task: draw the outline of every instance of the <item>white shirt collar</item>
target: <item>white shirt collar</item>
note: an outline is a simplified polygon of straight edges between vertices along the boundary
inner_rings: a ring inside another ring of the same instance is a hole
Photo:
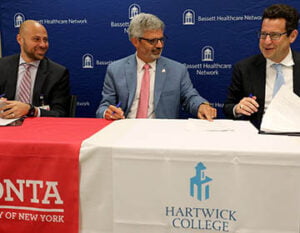
[[[289,50],[289,54],[288,52],[287,56],[279,63],[287,67],[293,66],[294,65],[294,61],[292,56],[291,47]],[[267,67],[271,67],[275,62],[269,59],[265,59],[267,60]]]
[[[146,63],[137,56],[137,53],[136,55],[137,65],[137,69],[138,71],[142,71],[144,66]],[[156,66],[156,60],[150,63],[148,63],[151,67],[152,70],[155,70]]]
[[[38,67],[40,63],[40,60],[36,60],[38,61],[34,61],[27,64],[30,64],[34,66],[34,67]],[[20,56],[19,63],[19,65],[25,64],[26,63],[24,59],[23,60],[22,56]]]

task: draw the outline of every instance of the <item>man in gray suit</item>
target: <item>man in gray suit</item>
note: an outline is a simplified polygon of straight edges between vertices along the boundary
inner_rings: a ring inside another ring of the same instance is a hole
[[[48,35],[45,27],[36,21],[32,20],[27,20],[21,24],[17,38],[21,50],[20,54],[5,57],[0,59],[0,68],[1,72],[0,79],[0,94],[5,94],[4,98],[0,99],[5,103],[0,108],[0,118],[17,118],[25,116],[51,116],[53,117],[66,116],[68,111],[69,93],[70,89],[69,84],[69,73],[67,69],[45,57],[47,51],[49,46]],[[25,76],[28,77],[27,82],[25,82]],[[25,89],[26,94],[23,93]],[[28,69],[27,75],[25,74]],[[24,88],[24,86],[29,88]]]
[[[164,23],[157,17],[151,14],[140,13],[132,19],[128,30],[129,34],[129,39],[136,49],[136,53],[112,63],[108,66],[104,82],[101,103],[95,115],[99,118],[111,119],[138,118],[158,118],[173,119],[178,118],[180,106],[186,111],[199,118],[204,119],[211,120],[217,116],[216,109],[211,107],[206,99],[201,97],[197,91],[193,87],[187,69],[184,65],[172,60],[161,56],[165,40],[164,33]],[[142,96],[145,91],[149,92],[147,99],[147,108],[143,117],[139,115]],[[145,70],[144,65],[149,66],[149,84],[146,89],[142,88]]]

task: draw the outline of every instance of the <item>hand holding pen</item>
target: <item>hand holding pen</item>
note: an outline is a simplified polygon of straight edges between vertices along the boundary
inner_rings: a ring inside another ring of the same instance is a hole
[[[121,102],[119,102],[116,106],[112,105],[109,105],[109,106],[105,112],[105,119],[109,120],[113,120],[124,119],[125,117],[124,118],[124,113],[122,109],[120,108],[121,106]]]
[[[250,93],[248,97],[244,97],[235,107],[235,112],[236,114],[240,114],[249,116],[258,111],[259,105],[256,100],[257,98],[255,95],[254,97],[252,93]]]

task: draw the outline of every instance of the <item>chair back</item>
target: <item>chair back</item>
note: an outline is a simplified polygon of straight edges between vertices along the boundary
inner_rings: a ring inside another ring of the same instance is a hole
[[[69,105],[69,111],[68,116],[71,117],[75,117],[76,113],[77,101],[77,97],[76,95],[72,95],[70,96]]]

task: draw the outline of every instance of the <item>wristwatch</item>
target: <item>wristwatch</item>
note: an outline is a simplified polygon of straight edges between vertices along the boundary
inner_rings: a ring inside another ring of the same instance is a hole
[[[32,104],[28,104],[30,105],[30,108],[27,114],[28,117],[32,117],[35,116],[35,108]]]

